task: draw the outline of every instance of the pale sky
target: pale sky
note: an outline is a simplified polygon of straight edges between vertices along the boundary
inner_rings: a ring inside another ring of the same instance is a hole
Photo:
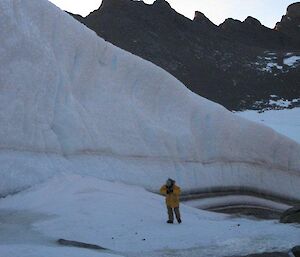
[[[286,9],[288,5],[298,1],[296,0],[168,0],[172,7],[178,12],[191,19],[193,19],[195,10],[202,12],[213,22],[217,25],[221,23],[228,17],[243,20],[248,16],[252,16],[260,20],[265,26],[273,28],[278,21],[280,21],[282,15],[286,14]],[[62,9],[67,11],[85,16],[89,14],[92,10],[98,9],[102,1],[100,0],[49,0]],[[144,0],[144,2],[150,4],[154,2],[154,0]]]

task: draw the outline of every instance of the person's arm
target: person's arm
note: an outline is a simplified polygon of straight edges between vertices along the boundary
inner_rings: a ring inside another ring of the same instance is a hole
[[[180,187],[176,186],[175,188],[174,186],[173,192],[174,194],[179,195],[180,195],[181,191]]]
[[[167,194],[167,190],[165,185],[160,188],[160,192],[162,195],[166,195]]]

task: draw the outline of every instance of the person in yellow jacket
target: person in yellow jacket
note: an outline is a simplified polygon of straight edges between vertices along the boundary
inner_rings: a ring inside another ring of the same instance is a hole
[[[168,214],[168,219],[167,223],[173,223],[174,219],[173,210],[174,212],[178,223],[182,223],[179,208],[179,196],[181,192],[180,187],[174,184],[177,183],[172,179],[169,178],[166,182],[167,183],[160,188],[160,192],[161,194],[166,196],[166,202]]]

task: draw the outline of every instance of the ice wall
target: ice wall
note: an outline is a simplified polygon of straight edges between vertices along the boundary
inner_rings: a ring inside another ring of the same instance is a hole
[[[245,187],[264,192],[283,196],[300,198],[300,145],[266,127],[235,116],[222,107],[194,94],[176,79],[160,68],[106,42],[81,24],[45,0],[1,0],[0,5],[0,138],[0,195],[17,191],[44,180],[52,175],[62,172],[86,174],[110,180],[119,180],[129,183],[142,185],[155,191],[168,176],[174,177],[186,191],[195,191],[218,187]]]

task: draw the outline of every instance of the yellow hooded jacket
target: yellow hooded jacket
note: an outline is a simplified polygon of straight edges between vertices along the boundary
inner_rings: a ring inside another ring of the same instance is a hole
[[[160,188],[160,192],[161,194],[166,196],[166,205],[169,207],[174,208],[179,207],[179,196],[181,192],[181,188],[175,185],[173,187],[173,192],[168,194],[167,193],[167,186],[165,185]]]

